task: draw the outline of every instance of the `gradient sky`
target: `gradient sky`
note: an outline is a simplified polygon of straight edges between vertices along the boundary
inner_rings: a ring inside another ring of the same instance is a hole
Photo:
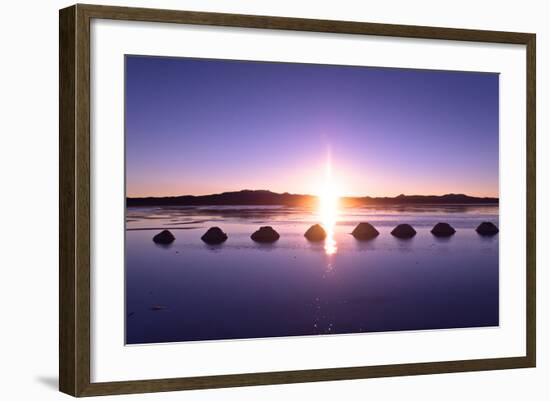
[[[126,168],[128,196],[198,195],[245,189],[265,189],[280,192],[317,194],[324,178],[327,153],[332,160],[333,178],[341,195],[395,196],[401,194],[427,194],[464,193],[477,196],[498,196],[499,119],[498,114],[499,74],[318,65],[136,56],[126,56]]]

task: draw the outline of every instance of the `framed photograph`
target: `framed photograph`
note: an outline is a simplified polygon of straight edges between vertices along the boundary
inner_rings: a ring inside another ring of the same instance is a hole
[[[535,367],[535,34],[85,5],[76,5],[60,11],[60,390],[74,396],[84,396]]]

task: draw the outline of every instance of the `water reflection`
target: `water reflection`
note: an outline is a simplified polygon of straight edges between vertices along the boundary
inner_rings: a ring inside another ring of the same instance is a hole
[[[229,213],[229,207],[208,207],[210,215],[200,208],[128,208],[129,220],[126,233],[126,344],[132,344],[288,336],[450,328],[499,326],[499,236],[481,237],[474,231],[481,221],[491,221],[498,225],[498,206],[473,207],[465,213],[450,213],[444,217],[447,207],[427,207],[432,213],[419,210],[414,214],[400,214],[391,209],[344,208],[344,199],[335,208],[312,208],[277,207],[269,208],[271,215],[266,219],[282,236],[274,244],[257,244],[249,237],[259,226],[257,218],[260,213],[251,207],[235,205],[236,213]],[[381,232],[373,241],[357,241],[350,233],[360,221],[370,222]],[[208,227],[219,225],[230,236],[223,245],[209,246],[200,239]],[[457,233],[444,243],[429,232],[437,221],[445,221],[457,228]],[[404,221],[409,222],[418,232],[412,240],[398,240],[389,233],[393,228]],[[316,223],[323,225],[328,235],[326,242],[309,242],[304,237],[305,229]],[[151,237],[163,229],[170,229],[176,238],[169,250],[156,246]],[[165,310],[151,309],[165,305]],[[179,221],[194,223],[176,225]]]
[[[326,230],[327,232],[327,236],[325,240],[325,243],[324,248],[327,255],[331,255],[336,253],[337,251],[337,244],[334,238],[334,229],[333,227],[331,228]]]
[[[337,243],[335,237],[335,228],[338,218],[338,197],[332,193],[325,196],[321,199],[321,215],[322,225],[326,233],[324,248],[327,255],[334,255],[337,251]]]
[[[326,272],[329,273],[333,271],[335,267],[334,265],[333,254],[331,254],[327,253],[326,258]]]
[[[338,198],[334,196],[335,197],[330,197],[329,196],[321,210],[322,225],[326,233],[326,237],[324,243],[324,250],[326,254],[326,271],[331,272],[334,268],[334,257],[338,249],[335,234],[335,228],[338,217]]]

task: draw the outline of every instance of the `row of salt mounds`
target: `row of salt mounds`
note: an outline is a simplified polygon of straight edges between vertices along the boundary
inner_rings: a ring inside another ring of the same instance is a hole
[[[263,226],[251,235],[251,239],[257,242],[264,243],[271,243],[277,241],[280,237],[279,233],[270,226]],[[368,240],[376,238],[379,234],[378,230],[372,225],[366,222],[360,222],[351,233],[357,240]],[[206,244],[220,244],[224,242],[228,239],[228,235],[218,227],[211,227],[207,231],[201,238]],[[416,235],[416,231],[410,224],[400,224],[391,231],[392,235],[398,238],[405,239],[411,238]],[[439,222],[432,228],[431,233],[437,237],[450,237],[457,232],[449,223]],[[321,225],[315,224],[308,229],[304,235],[309,241],[323,241],[327,236],[326,232]],[[492,222],[482,222],[476,229],[477,233],[483,236],[492,236],[497,234],[499,230]],[[160,244],[170,244],[175,240],[175,236],[168,230],[164,230],[153,237],[154,242]]]

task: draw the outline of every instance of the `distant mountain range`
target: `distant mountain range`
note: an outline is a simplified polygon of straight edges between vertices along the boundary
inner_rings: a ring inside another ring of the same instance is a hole
[[[218,194],[196,196],[190,195],[167,197],[153,197],[127,198],[126,202],[127,206],[198,206],[215,205],[219,206],[228,205],[272,205],[295,206],[312,206],[318,203],[317,196],[283,193],[276,193],[265,190],[240,190],[242,191],[226,192]],[[393,205],[428,204],[444,204],[453,205],[476,204],[498,204],[499,198],[483,197],[474,197],[462,194],[448,194],[439,196],[431,195],[402,195],[394,197],[343,197],[339,199],[343,206]]]

